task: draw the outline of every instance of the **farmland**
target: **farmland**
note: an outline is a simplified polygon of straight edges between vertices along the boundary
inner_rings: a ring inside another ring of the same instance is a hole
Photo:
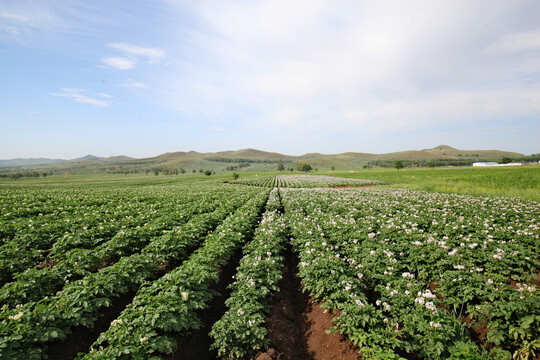
[[[8,183],[0,185],[0,303],[0,359],[181,359],[196,355],[200,358],[331,358],[332,351],[354,358],[399,359],[532,359],[540,350],[540,306],[539,281],[540,203],[525,199],[434,193],[382,186],[385,175],[369,179],[300,175],[260,176],[225,182],[215,178],[124,179],[105,182],[75,181]],[[322,344],[313,345],[315,335]]]

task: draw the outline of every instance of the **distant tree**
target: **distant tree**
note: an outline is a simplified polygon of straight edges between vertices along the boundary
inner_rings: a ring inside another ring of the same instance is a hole
[[[211,170],[207,170],[203,173],[207,176],[208,176],[212,175],[212,171]]]
[[[193,168],[192,173],[196,173],[196,170],[194,169]]]
[[[335,166],[332,166],[331,169],[333,171],[335,171]]]
[[[239,178],[239,174],[235,172],[233,172],[232,177],[233,175],[234,180],[237,180]]]
[[[183,174],[187,171],[185,169],[181,168],[179,170],[180,174]]]
[[[395,161],[394,164],[394,168],[396,168],[398,170],[402,169],[404,166],[402,162],[403,161]]]
[[[298,163],[297,168],[297,170],[304,172],[308,172],[312,170],[312,168],[310,164],[308,164]]]
[[[277,170],[279,171],[283,171],[285,169],[283,163],[280,162],[277,166]]]
[[[203,169],[199,169],[199,173],[204,173],[204,170]]]
[[[168,168],[164,168],[163,171],[164,175],[169,175],[170,174],[170,170]]]
[[[159,172],[158,169],[154,169],[153,171],[155,176],[158,176]]]
[[[42,177],[46,177],[48,175],[47,172],[43,172],[42,175]]]
[[[503,157],[501,160],[501,164],[507,164],[512,162],[512,159],[508,157]]]

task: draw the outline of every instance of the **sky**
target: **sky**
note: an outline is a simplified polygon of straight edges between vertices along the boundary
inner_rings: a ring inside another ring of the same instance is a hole
[[[466,150],[496,149],[531,154],[540,151],[540,0],[394,0],[240,0],[236,1],[176,0],[121,1],[117,0],[0,0],[0,159],[40,157],[69,159],[91,154],[104,157],[122,155],[143,158],[176,151],[212,152],[250,148],[296,155],[312,152],[332,154],[351,152],[383,153],[430,148],[443,144]]]

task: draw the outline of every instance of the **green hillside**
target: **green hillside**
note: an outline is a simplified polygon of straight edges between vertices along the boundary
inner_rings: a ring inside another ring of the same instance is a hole
[[[322,170],[334,168],[341,169],[356,169],[364,167],[391,167],[394,160],[402,160],[406,166],[454,166],[471,165],[473,161],[481,161],[485,160],[494,161],[500,160],[504,157],[515,159],[523,158],[524,154],[497,150],[459,150],[446,145],[441,145],[434,148],[421,150],[413,150],[382,154],[351,152],[336,154],[309,153],[299,156],[294,156],[248,148],[239,150],[224,151],[212,153],[202,153],[194,151],[184,152],[171,152],[152,157],[137,159],[125,156],[117,156],[105,158],[101,158],[91,155],[72,160],[58,160],[40,159],[36,162],[31,159],[0,160],[0,173],[26,172],[43,173],[98,173],[147,172],[173,170],[171,171],[199,172],[203,170],[210,170],[217,173],[231,171],[256,171],[275,170],[278,163],[283,163],[286,170],[296,167],[298,163],[307,163],[314,167]]]

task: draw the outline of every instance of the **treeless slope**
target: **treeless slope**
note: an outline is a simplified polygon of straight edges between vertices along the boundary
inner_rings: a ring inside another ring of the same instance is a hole
[[[452,158],[463,157],[470,157],[491,158],[514,157],[519,157],[523,156],[523,154],[512,152],[503,151],[497,150],[462,150],[456,149],[446,145],[440,145],[434,148],[421,150],[422,152],[429,153],[439,158],[448,157]]]
[[[226,151],[210,154],[215,157],[219,157],[233,159],[237,158],[238,159],[285,159],[290,158],[290,156],[284,155],[279,153],[263,151],[250,148],[246,148],[248,149],[243,149],[235,151]]]

